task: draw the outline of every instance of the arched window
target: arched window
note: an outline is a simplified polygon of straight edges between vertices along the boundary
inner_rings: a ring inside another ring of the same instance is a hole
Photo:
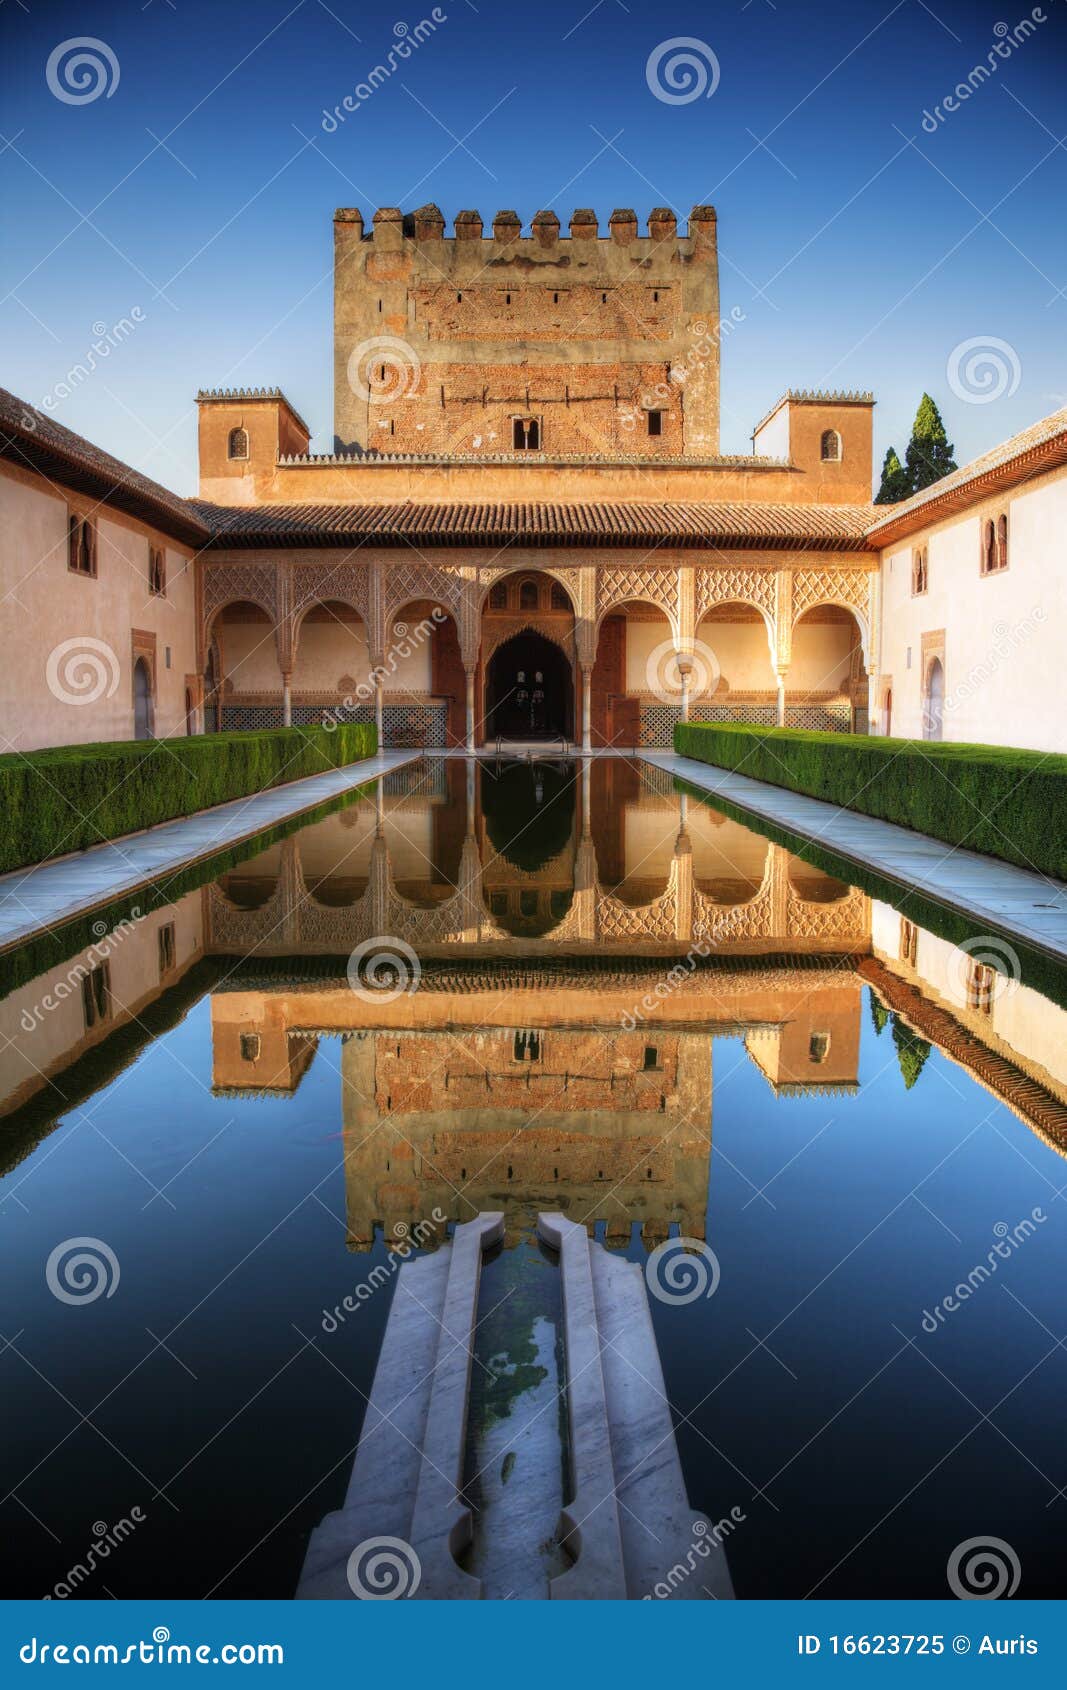
[[[508,603],[508,590],[506,582],[498,582],[491,587],[489,598],[489,608],[493,610],[506,610]]]
[[[997,523],[997,545],[996,552],[998,569],[1006,569],[1008,562],[1008,526],[1006,514],[1000,514]]]
[[[837,462],[842,460],[842,444],[840,435],[834,428],[823,432],[821,439],[821,457],[824,462]]]
[[[568,611],[571,607],[569,598],[566,591],[560,583],[554,582],[551,588],[551,608],[556,611]]]
[[[928,586],[928,552],[925,546],[914,551],[912,561],[912,593],[917,596],[926,593]]]
[[[997,554],[997,541],[996,526],[992,520],[987,520],[982,524],[981,574],[989,574],[994,572],[998,569]]]
[[[522,582],[520,586],[519,604],[521,610],[537,609],[539,604],[539,596],[537,582],[529,580]]]
[[[228,455],[231,460],[247,460],[249,455],[249,444],[247,431],[242,427],[235,427],[229,432],[228,447]]]
[[[166,576],[165,555],[162,548],[150,547],[149,554],[149,593],[154,596],[166,596]]]

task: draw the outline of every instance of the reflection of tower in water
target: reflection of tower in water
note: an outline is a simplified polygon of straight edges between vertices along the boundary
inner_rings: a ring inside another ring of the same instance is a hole
[[[369,1249],[376,1225],[398,1240],[437,1209],[458,1223],[487,1208],[505,1211],[509,1242],[532,1226],[538,1209],[555,1209],[590,1227],[603,1222],[608,1239],[624,1244],[637,1224],[647,1249],[662,1241],[674,1223],[684,1236],[703,1238],[711,1152],[711,1041],[709,1032],[548,1027],[450,1032],[358,1032],[346,1040],[342,1053],[347,1214],[350,1248]]]

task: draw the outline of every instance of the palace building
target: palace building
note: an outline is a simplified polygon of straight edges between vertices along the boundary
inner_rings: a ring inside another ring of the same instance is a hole
[[[576,210],[564,235],[554,213],[539,212],[525,236],[514,212],[457,214],[450,237],[436,205],[415,212],[335,213],[333,451],[311,454],[309,426],[276,388],[200,391],[198,497],[179,498],[8,393],[0,395],[3,590],[9,607],[4,669],[6,737],[13,748],[332,720],[377,719],[382,744],[469,748],[543,740],[580,748],[666,746],[678,719],[723,720],[1063,748],[1052,697],[1065,589],[1053,562],[1067,495],[1067,409],[897,507],[872,507],[872,394],[787,390],[755,427],[749,453],[721,452],[719,345],[737,324],[720,319],[715,209],[695,206],[683,235],[670,212],[613,211],[603,234],[593,211]]]

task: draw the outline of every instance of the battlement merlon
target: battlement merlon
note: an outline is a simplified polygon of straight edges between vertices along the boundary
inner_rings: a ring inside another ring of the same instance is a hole
[[[616,208],[608,219],[606,235],[601,236],[596,212],[587,208],[576,209],[570,219],[567,235],[560,236],[561,222],[555,211],[539,210],[532,219],[529,234],[523,237],[521,220],[513,209],[497,211],[487,229],[479,211],[463,210],[455,215],[452,237],[445,237],[446,220],[437,205],[431,202],[408,214],[395,207],[381,207],[374,213],[369,230],[359,208],[338,208],[333,215],[339,238],[348,242],[372,240],[379,250],[399,251],[406,242],[468,245],[477,242],[502,248],[517,244],[526,249],[549,251],[562,241],[589,242],[604,241],[626,246],[643,239],[653,248],[675,242],[692,256],[709,256],[715,252],[717,216],[714,206],[697,205],[690,210],[687,235],[679,235],[677,214],[671,208],[657,207],[648,213],[646,237],[640,236],[637,214],[630,208]]]

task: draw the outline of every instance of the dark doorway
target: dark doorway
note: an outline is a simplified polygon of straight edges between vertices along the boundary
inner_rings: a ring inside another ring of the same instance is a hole
[[[133,676],[134,688],[134,738],[138,740],[150,739],[154,735],[154,714],[150,674],[144,658],[138,658],[135,664]]]
[[[498,736],[519,740],[573,738],[574,726],[573,682],[570,664],[560,647],[540,634],[528,630],[509,639],[500,646],[489,662],[486,679],[486,734],[490,740]]]

